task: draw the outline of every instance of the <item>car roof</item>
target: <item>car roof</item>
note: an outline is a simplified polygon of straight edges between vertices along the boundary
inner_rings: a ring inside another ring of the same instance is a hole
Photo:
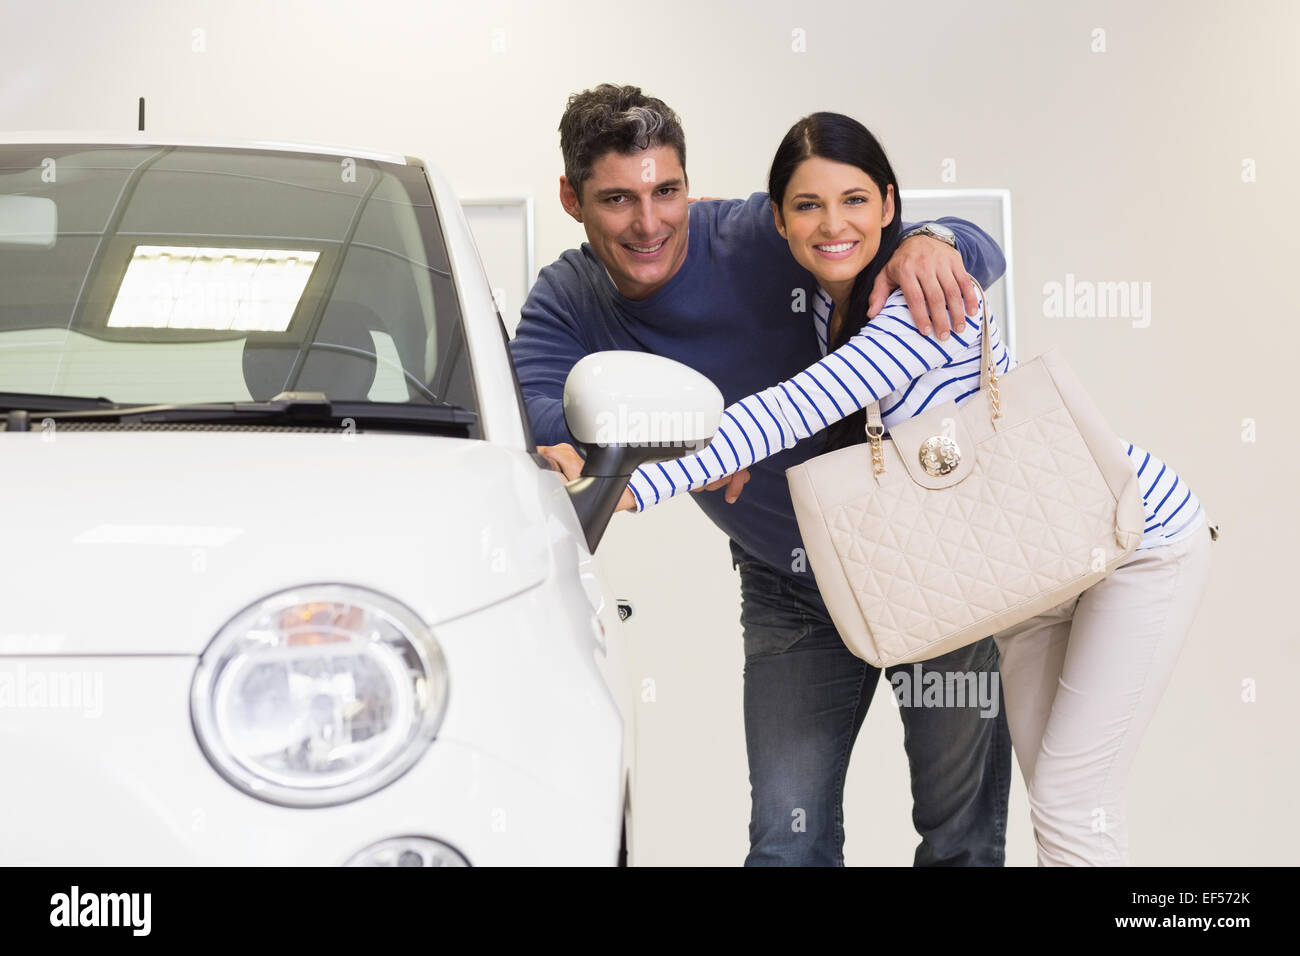
[[[249,140],[193,134],[160,132],[71,130],[49,130],[45,131],[0,131],[0,145],[45,144],[71,144],[101,146],[129,145],[134,146],[183,146],[213,148],[276,150],[368,159],[402,165],[424,165],[420,160],[397,153],[368,148],[330,144],[305,143],[277,140]]]

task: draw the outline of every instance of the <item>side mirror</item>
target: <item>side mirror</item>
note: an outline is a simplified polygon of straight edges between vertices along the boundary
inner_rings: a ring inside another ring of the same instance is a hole
[[[709,379],[683,364],[670,359],[633,351],[608,351],[588,354],[570,370],[564,389],[564,410],[567,427],[586,457],[582,475],[567,486],[585,533],[589,549],[594,553],[633,471],[644,463],[678,458],[703,449],[711,441],[721,420],[724,403],[720,391]]]

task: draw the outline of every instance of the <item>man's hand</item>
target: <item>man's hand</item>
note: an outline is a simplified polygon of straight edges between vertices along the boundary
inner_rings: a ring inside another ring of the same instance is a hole
[[[743,469],[731,475],[723,477],[696,489],[691,489],[695,492],[710,491],[726,486],[724,497],[728,503],[734,503],[740,495],[744,485],[750,479],[748,469]]]
[[[584,461],[573,446],[567,443],[553,446],[538,446],[537,452],[547,459],[552,469],[563,474],[566,482],[574,480],[580,476]]]
[[[929,335],[932,327],[940,340],[947,340],[950,329],[960,334],[965,328],[965,314],[976,314],[978,300],[970,278],[963,266],[960,253],[947,243],[926,235],[917,235],[903,241],[875,280],[868,306],[868,318],[878,315],[893,289],[902,288],[919,333]]]
[[[688,204],[700,201],[723,201],[727,197],[705,196],[700,197],[688,197]]]

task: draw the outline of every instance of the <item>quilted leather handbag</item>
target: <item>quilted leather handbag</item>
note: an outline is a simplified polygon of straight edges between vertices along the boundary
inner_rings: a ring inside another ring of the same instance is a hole
[[[989,329],[993,320],[983,311],[980,392],[959,408],[952,400],[892,426],[886,438],[877,401],[867,408],[867,442],[826,453],[786,471],[807,555],[829,613],[850,652],[878,667],[925,660],[987,637],[1073,598],[1125,562],[1141,541],[1145,518],[1136,473],[1120,441],[1061,357],[1051,350],[1000,375],[992,362]]]

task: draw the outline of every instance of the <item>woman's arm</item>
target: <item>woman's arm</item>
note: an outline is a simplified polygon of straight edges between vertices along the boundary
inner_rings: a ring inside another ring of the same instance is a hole
[[[793,378],[727,406],[714,439],[702,451],[679,459],[643,465],[634,472],[629,482],[638,512],[681,492],[696,489],[785,449],[910,383],[928,371],[949,365],[979,343],[982,320],[968,315],[966,331],[942,342],[918,333],[901,291],[893,292],[880,314],[845,344]],[[984,311],[982,297],[977,313]]]

